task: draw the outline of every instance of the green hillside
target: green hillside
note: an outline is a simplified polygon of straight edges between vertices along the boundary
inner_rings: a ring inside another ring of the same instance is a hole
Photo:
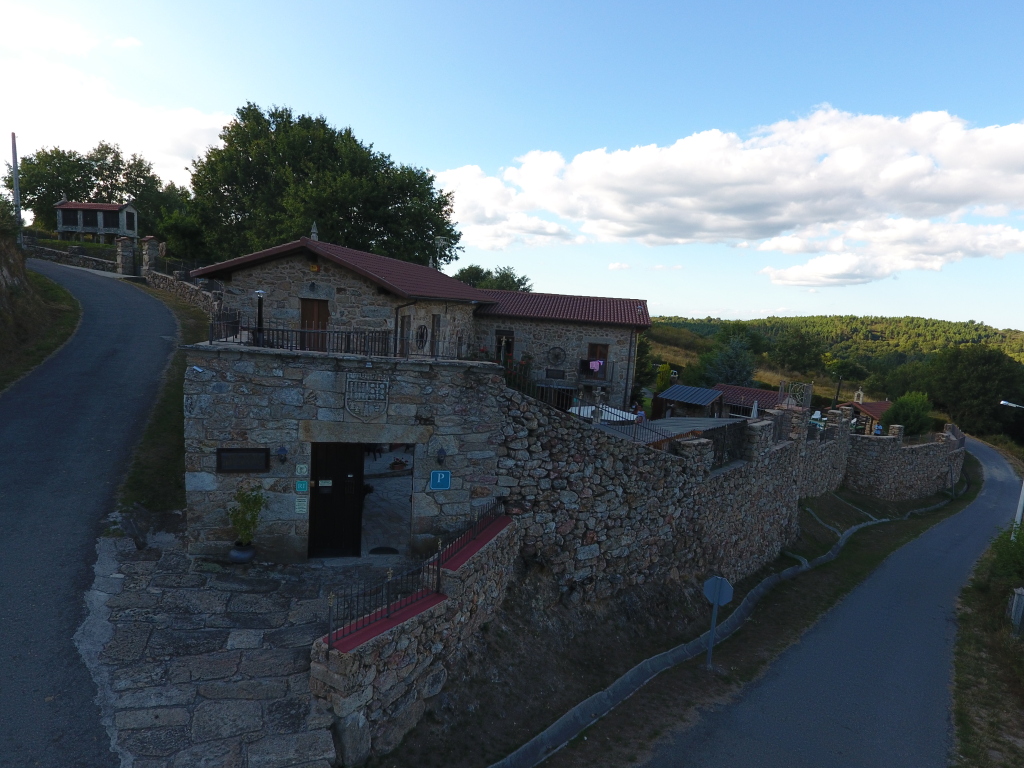
[[[726,321],[715,318],[654,317],[651,337],[676,336],[669,328],[687,332],[678,335],[689,344],[673,345],[699,352],[700,343],[709,344],[724,326],[742,326],[765,337],[770,343],[788,331],[797,330],[820,341],[834,356],[855,360],[874,370],[876,361],[888,366],[924,357],[947,347],[968,344],[982,344],[997,348],[1019,362],[1024,362],[1024,331],[1010,329],[1002,330],[974,321],[949,321],[912,317],[835,316],[772,317],[747,321]]]

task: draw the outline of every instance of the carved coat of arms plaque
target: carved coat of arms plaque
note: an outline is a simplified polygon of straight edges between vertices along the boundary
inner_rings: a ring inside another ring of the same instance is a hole
[[[345,409],[356,418],[365,422],[381,418],[387,413],[389,381],[385,378],[366,373],[351,373],[347,376],[345,395]]]

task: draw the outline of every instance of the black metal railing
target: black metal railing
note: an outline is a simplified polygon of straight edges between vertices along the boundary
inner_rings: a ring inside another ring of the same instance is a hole
[[[387,620],[403,609],[441,592],[441,571],[452,559],[468,546],[498,518],[504,514],[503,502],[494,498],[490,503],[479,508],[473,524],[453,538],[439,540],[439,551],[427,559],[397,574],[389,569],[385,577],[369,585],[335,588],[328,596],[327,617],[328,631],[325,639],[332,648],[339,641],[381,621]]]
[[[266,321],[262,324],[236,311],[224,311],[209,325],[209,342],[214,343],[232,343],[261,348],[295,351],[308,351],[378,357],[454,359],[470,359],[472,348],[459,338],[453,340],[424,337],[419,332],[406,337],[385,329],[365,329],[348,331],[286,328],[278,323]]]

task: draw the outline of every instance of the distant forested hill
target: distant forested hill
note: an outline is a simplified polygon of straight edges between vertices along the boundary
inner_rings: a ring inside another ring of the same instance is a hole
[[[687,331],[686,337],[693,341],[710,339],[726,326],[742,326],[767,338],[771,342],[789,331],[798,331],[819,340],[833,355],[857,361],[873,369],[880,363],[885,367],[921,358],[948,347],[969,344],[982,344],[997,348],[1019,362],[1024,362],[1024,332],[1011,329],[1001,330],[973,321],[956,322],[913,317],[844,316],[774,317],[747,321],[727,321],[715,318],[698,319],[675,317],[653,317],[652,339],[658,337],[660,327],[665,337],[685,334],[675,334],[666,327]]]

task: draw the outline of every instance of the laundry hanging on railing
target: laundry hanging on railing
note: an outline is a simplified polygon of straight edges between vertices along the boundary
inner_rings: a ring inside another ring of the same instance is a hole
[[[596,373],[600,372],[601,368],[605,361],[601,360],[592,360],[589,364],[590,370]]]

